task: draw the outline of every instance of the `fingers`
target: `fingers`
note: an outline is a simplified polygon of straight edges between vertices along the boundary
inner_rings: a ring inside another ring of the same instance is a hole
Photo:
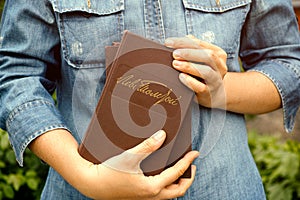
[[[165,46],[176,49],[185,48],[190,48],[195,49],[199,48],[199,45],[194,41],[190,38],[186,37],[177,38],[173,37],[174,38],[167,38],[165,41]]]
[[[192,169],[191,178],[183,178],[179,179],[188,168],[194,160],[195,159],[199,156],[199,152],[195,151],[192,151],[188,153],[180,160],[173,166],[167,169],[157,176],[149,177],[148,178],[152,178],[152,182],[151,185],[155,185],[157,187],[155,188],[160,188],[159,190],[153,199],[171,199],[183,196],[191,185],[194,180],[196,172],[196,166],[192,165],[191,168]],[[175,183],[178,179],[180,180],[176,183]]]
[[[148,155],[150,154],[159,148],[163,143],[166,137],[166,135],[165,131],[161,130],[159,130],[149,138],[143,141],[143,142],[136,146],[126,151],[129,153],[136,154],[144,154]]]
[[[178,183],[176,184],[172,184],[168,186],[161,191],[160,195],[163,196],[167,197],[169,199],[173,198],[180,197],[184,196],[188,189],[192,184],[194,180],[196,172],[196,166],[192,165],[192,175],[190,179],[184,178],[180,179]]]
[[[195,177],[196,172],[196,168],[195,166],[191,166],[192,170],[192,173],[191,178],[182,178],[176,183],[175,183],[183,174],[188,168],[194,160],[198,157],[199,153],[196,151],[192,151],[188,153],[173,166],[163,171],[161,174],[154,176],[147,177],[148,180],[150,180],[150,184],[148,193],[152,194],[152,198],[150,199],[170,199],[178,197],[183,196],[191,185]]]
[[[221,48],[217,46],[198,39],[192,36],[186,36],[188,37],[174,38],[170,38],[166,39],[165,44],[167,46],[176,49],[173,53],[173,57],[177,62],[178,65],[180,62],[185,62],[187,61],[199,64],[200,63],[206,65],[210,67],[220,74],[222,78],[223,78],[227,71],[226,60],[227,62],[227,55],[225,51]],[[185,72],[188,73],[190,72]]]
[[[222,49],[221,48],[217,46],[199,39],[194,36],[190,35],[185,36],[187,37],[177,37],[167,38],[165,41],[165,46],[176,49],[188,48],[195,49],[199,48],[206,49],[210,49],[214,51],[218,51]]]
[[[192,151],[188,153],[173,166],[167,169],[157,176],[155,176],[157,179],[157,183],[155,183],[162,186],[160,187],[165,187],[173,184],[179,177],[183,175],[183,174],[197,157],[199,156],[199,152],[195,151]],[[191,178],[192,179],[187,179],[189,184],[191,182],[192,182],[194,177],[194,173]],[[184,180],[183,183],[180,182],[178,182],[182,184],[184,183],[186,184]]]
[[[173,53],[173,55],[174,59],[180,62],[184,61],[188,61],[193,62],[198,64],[201,63],[205,65],[209,66],[216,71],[220,71],[220,74],[224,74],[227,70],[226,61],[227,57],[226,53],[224,56],[223,52],[211,50],[212,49],[176,49]]]
[[[195,78],[183,73],[182,72],[179,76],[180,81],[186,86],[197,94],[205,92],[207,89],[207,85],[199,81]]]
[[[126,151],[119,155],[113,157],[107,160],[102,164],[105,165],[105,166],[116,170],[121,171],[126,173],[141,174],[143,173],[141,169],[140,168],[140,163],[149,155],[160,147],[163,143],[166,137],[166,133],[162,130],[160,130],[150,137],[138,145]]]
[[[204,80],[213,78],[213,76],[218,75],[218,73],[214,73],[216,72],[210,67],[206,65],[199,64],[183,61],[174,60],[173,63],[173,67],[178,70],[184,73],[192,75],[200,78]]]
[[[174,68],[182,72],[179,76],[180,81],[185,85],[192,90],[197,93],[208,92],[209,87],[213,86],[219,83],[222,79],[221,75],[210,67],[206,65],[197,64],[189,62],[180,61],[174,60],[173,63]],[[201,78],[202,80],[198,79]]]

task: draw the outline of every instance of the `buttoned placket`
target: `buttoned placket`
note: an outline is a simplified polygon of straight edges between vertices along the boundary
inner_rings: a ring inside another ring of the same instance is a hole
[[[163,19],[162,14],[161,4],[160,0],[145,0],[144,5],[144,13],[145,27],[146,37],[153,40],[158,40],[159,42],[163,42],[165,39],[165,35]]]

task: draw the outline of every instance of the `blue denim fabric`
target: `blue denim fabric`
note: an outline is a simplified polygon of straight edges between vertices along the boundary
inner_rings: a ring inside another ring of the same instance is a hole
[[[290,0],[274,0],[270,1],[254,0],[221,0],[219,6],[215,0],[125,0],[103,0],[91,1],[90,6],[87,0],[60,0],[18,1],[6,0],[1,30],[0,67],[0,127],[7,130],[19,164],[23,165],[23,153],[28,144],[38,136],[50,130],[61,128],[68,129],[80,143],[99,97],[105,81],[105,56],[104,47],[120,40],[125,29],[162,43],[168,37],[192,34],[201,39],[222,47],[228,54],[227,64],[229,71],[240,72],[239,57],[243,63],[245,70],[257,70],[269,77],[277,87],[282,99],[285,126],[287,131],[292,131],[294,120],[300,101],[300,41],[296,19],[293,12]],[[247,134],[243,115],[217,110],[206,109],[193,104],[193,149],[200,150],[201,156],[194,162],[197,166],[197,173],[194,183],[186,195],[182,199],[196,200],[201,199],[265,199],[262,183],[247,143]],[[51,167],[42,197],[42,199],[87,199],[62,179]],[[58,105],[54,105],[51,94],[56,88]]]

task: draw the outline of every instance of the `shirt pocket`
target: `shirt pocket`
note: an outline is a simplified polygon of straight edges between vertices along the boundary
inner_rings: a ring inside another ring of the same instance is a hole
[[[220,47],[226,51],[228,55],[228,58],[234,57],[238,53],[242,27],[246,19],[248,12],[250,8],[251,0],[204,0],[182,0],[185,8],[186,21],[187,25],[188,33],[194,35],[198,38],[214,44]]]
[[[122,21],[124,8],[124,0],[98,0],[94,1],[84,0],[52,0],[53,9],[56,14],[60,33],[63,57],[70,66],[74,68],[94,68],[105,67],[105,46],[111,45],[112,42],[120,40],[123,29]]]

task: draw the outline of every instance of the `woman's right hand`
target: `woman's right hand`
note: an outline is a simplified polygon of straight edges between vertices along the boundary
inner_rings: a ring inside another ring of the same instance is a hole
[[[144,176],[140,168],[141,161],[160,147],[163,143],[166,137],[165,131],[158,131],[157,133],[132,149],[130,149],[119,155],[111,158],[105,162],[98,165],[90,164],[89,168],[86,172],[86,178],[90,185],[81,184],[79,189],[86,195],[95,199],[135,199],[140,200],[153,199],[157,200],[162,199],[169,199],[183,196],[192,183],[195,175],[196,166],[192,166],[192,177],[189,179],[181,178],[178,183],[176,181],[186,170],[193,161],[198,156],[198,152],[194,151],[188,153],[188,154],[172,167],[167,169],[158,175],[154,176]]]

